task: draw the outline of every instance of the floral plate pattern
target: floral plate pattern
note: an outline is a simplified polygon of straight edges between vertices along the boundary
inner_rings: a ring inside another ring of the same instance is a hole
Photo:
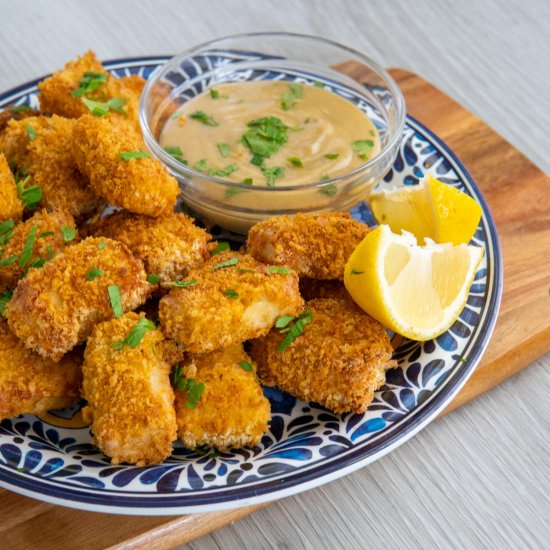
[[[373,402],[365,414],[334,414],[315,403],[305,403],[274,388],[263,389],[271,404],[273,418],[268,432],[257,447],[226,452],[192,452],[177,442],[172,456],[161,465],[148,467],[114,465],[92,444],[89,429],[78,423],[79,407],[50,413],[42,419],[29,415],[2,421],[0,425],[0,486],[39,499],[75,508],[121,514],[164,515],[209,511],[252,504],[287,496],[338,478],[383,456],[420,430],[453,398],[474,370],[487,344],[496,320],[502,289],[502,263],[497,233],[489,210],[474,181],[463,165],[443,142],[418,122],[408,116],[397,160],[381,185],[415,185],[426,172],[474,197],[483,206],[483,217],[471,244],[485,247],[485,257],[475,277],[466,305],[459,318],[446,333],[434,340],[422,343],[405,340],[400,342],[394,355],[400,366],[387,372],[387,382],[376,394]],[[116,76],[138,74],[147,78],[155,68],[166,61],[166,56],[109,61],[104,65]],[[37,90],[35,81],[0,95],[0,109],[11,103],[37,105]],[[360,203],[351,213],[357,220],[373,223],[368,207]]]

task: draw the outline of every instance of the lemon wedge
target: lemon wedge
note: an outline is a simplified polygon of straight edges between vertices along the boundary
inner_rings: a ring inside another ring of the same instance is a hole
[[[345,267],[344,282],[349,294],[362,309],[389,329],[411,339],[422,341],[431,339],[445,332],[458,317],[466,302],[469,290],[484,253],[482,248],[467,245],[437,244],[428,240],[426,246],[419,246],[414,236],[406,231],[401,235],[394,234],[388,225],[381,225],[365,237],[352,254]]]
[[[476,230],[480,220],[482,212],[481,206],[472,198],[459,190],[436,179],[433,175],[428,175],[423,182],[417,185],[401,187],[391,190],[382,190],[373,192],[370,197],[369,202],[374,215],[379,223],[389,225],[393,232],[399,233],[403,230],[413,233],[421,244],[427,237],[438,243],[468,244]]]

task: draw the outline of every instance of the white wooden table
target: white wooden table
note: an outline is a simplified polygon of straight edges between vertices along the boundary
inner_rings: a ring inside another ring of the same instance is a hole
[[[175,53],[202,41],[243,31],[284,30],[325,36],[357,48],[387,66],[397,66],[413,70],[447,92],[496,129],[544,170],[550,173],[550,2],[546,0],[421,1],[307,0],[161,0],[133,2],[129,0],[23,1],[0,0],[0,91],[60,68],[67,60],[91,47],[102,58]],[[192,549],[221,548],[347,548],[550,548],[550,356],[546,356],[516,377],[441,420],[435,422],[397,451],[364,469],[331,484],[276,503],[189,545]]]

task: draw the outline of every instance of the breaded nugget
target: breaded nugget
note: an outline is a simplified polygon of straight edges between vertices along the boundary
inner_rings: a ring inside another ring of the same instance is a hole
[[[0,134],[5,130],[10,120],[21,120],[25,118],[38,116],[41,114],[40,111],[31,108],[26,105],[18,105],[10,104],[3,109],[0,113]]]
[[[88,177],[92,188],[97,194],[106,198],[111,204],[122,207],[132,212],[156,217],[173,211],[179,192],[178,181],[171,176],[159,160],[151,157],[125,160],[117,155],[127,152],[147,151],[142,139],[127,123],[119,119],[107,119],[86,115],[77,120],[73,134],[73,155],[81,172]]]
[[[75,222],[72,216],[66,211],[54,211],[50,213],[43,209],[24,222],[17,225],[7,233],[0,235],[0,239],[5,243],[0,254],[0,292],[15,288],[19,279],[29,270],[35,267],[41,268],[44,263],[51,260],[56,255],[63,251],[66,245],[73,242],[66,243],[62,228],[76,228]],[[2,266],[2,261],[8,262],[15,257],[15,261]]]
[[[176,390],[176,413],[179,437],[188,448],[195,448],[201,446],[215,447],[223,452],[232,447],[241,447],[258,445],[267,429],[271,416],[269,400],[264,396],[250,357],[244,352],[241,345],[234,345],[221,350],[201,355],[189,355],[187,359],[181,366],[184,377],[204,384],[204,391],[197,405],[193,408],[188,408],[188,392]]]
[[[145,83],[144,79],[136,75],[118,79],[108,73],[92,51],[88,51],[82,56],[66,64],[63,70],[56,72],[38,85],[40,106],[43,111],[69,118],[77,118],[90,112],[80,97],[76,97],[71,94],[78,88],[86,72],[106,74],[105,81],[94,90],[86,93],[85,98],[103,103],[116,97],[126,101],[123,108],[126,114],[116,110],[110,110],[107,116],[122,118],[131,122],[135,129],[139,130],[138,108],[140,95]]]
[[[312,311],[312,321],[304,326],[304,331],[283,351],[277,351],[287,333],[274,328],[267,336],[253,341],[251,345],[250,355],[257,363],[258,374],[263,384],[277,387],[305,401],[316,401],[336,413],[352,411],[358,413],[364,412],[373,399],[374,393],[385,381],[385,371],[396,364],[391,360],[392,350],[388,335],[382,326],[356,306],[345,300],[317,299],[306,302],[305,309]]]
[[[146,271],[150,274],[158,275],[161,283],[166,283],[186,277],[190,270],[200,267],[210,256],[207,244],[211,237],[206,231],[196,226],[191,218],[181,213],[172,212],[159,218],[153,218],[123,211],[119,211],[103,218],[90,226],[89,231],[92,235],[108,237],[122,242],[127,245],[134,255],[143,261]]]
[[[307,277],[317,279],[334,279],[343,280],[345,264],[356,247],[371,230],[367,225],[353,220],[349,214],[338,213],[300,214],[293,216],[279,216],[270,218],[253,226],[248,234],[247,252],[260,261],[271,264],[288,266],[294,269],[300,277]]]
[[[56,361],[78,344],[84,342],[91,333],[95,324],[110,319],[115,315],[109,293],[109,287],[116,287],[120,296],[121,309],[125,311],[132,310],[145,302],[152,288],[147,282],[142,263],[134,257],[124,244],[114,240],[90,237],[70,247],[39,269],[31,270],[26,278],[19,281],[12,298],[5,311],[10,328],[28,347]]]
[[[180,343],[187,352],[202,353],[212,351],[266,334],[279,316],[297,314],[301,309],[303,301],[299,293],[298,278],[294,272],[279,273],[264,264],[259,263],[250,256],[229,251],[213,256],[202,268],[190,272],[188,279],[197,283],[181,288],[174,288],[160,301],[159,316],[165,334]]]
[[[0,133],[0,151],[4,154],[9,165],[12,170],[19,168],[25,169],[28,164],[28,153],[27,149],[30,141],[28,130],[27,128],[28,124],[25,120],[20,121],[13,119],[8,121],[5,130]],[[30,117],[30,120],[40,120],[40,118],[36,118]]]
[[[0,222],[10,219],[17,221],[21,220],[23,213],[23,204],[18,196],[16,183],[5,156],[0,152]]]
[[[170,384],[170,373],[171,365],[164,356],[164,337],[160,330],[153,329],[144,331],[141,339],[135,346],[125,345],[120,349],[115,345],[125,340],[136,328],[137,323],[144,317],[134,313],[127,313],[123,317],[96,325],[87,343],[83,368],[83,396],[89,404],[83,410],[83,419],[90,423],[94,443],[116,464],[123,462],[141,465],[160,463],[172,453],[172,442],[177,438],[177,430],[174,406],[174,393]]]
[[[82,356],[74,352],[67,355],[57,364],[48,359],[43,358],[26,348],[20,340],[9,331],[5,322],[0,319],[0,419],[15,417],[21,414],[41,414],[50,409],[69,407],[80,398],[80,386],[82,378]]]
[[[305,301],[320,298],[328,298],[341,299],[353,301],[343,282],[338,280],[321,280],[317,279],[301,278],[300,281],[300,292]]]

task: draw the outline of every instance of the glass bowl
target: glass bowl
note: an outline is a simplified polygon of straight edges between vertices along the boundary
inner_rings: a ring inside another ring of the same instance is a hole
[[[141,98],[139,116],[145,142],[152,154],[162,161],[179,182],[184,203],[201,217],[232,231],[243,234],[254,224],[271,216],[303,212],[348,211],[365,198],[390,169],[396,157],[405,121],[405,102],[400,90],[387,72],[372,60],[355,50],[322,38],[297,34],[273,32],[236,35],[215,40],[190,49],[176,56],[155,71],[148,80]],[[209,88],[219,84],[247,80],[276,80],[293,81],[312,85],[320,81],[325,88],[351,101],[373,121],[380,135],[381,152],[355,169],[326,181],[315,181],[295,186],[286,186],[279,183],[274,187],[254,186],[232,182],[197,171],[166,152],[158,141],[165,122],[182,104]]]

